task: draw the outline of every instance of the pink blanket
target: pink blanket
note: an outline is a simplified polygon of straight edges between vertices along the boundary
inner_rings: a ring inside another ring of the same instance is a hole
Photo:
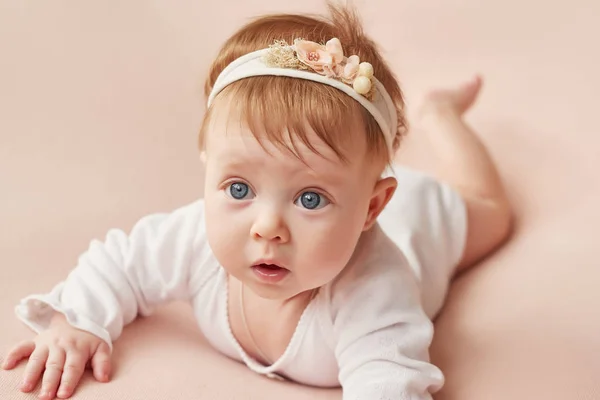
[[[600,4],[588,1],[552,2],[538,0],[481,2],[476,0],[357,1],[369,32],[380,42],[405,87],[410,112],[426,88],[458,81],[480,71],[487,80],[482,99],[469,117],[499,163],[519,217],[516,235],[500,252],[456,282],[438,325],[431,356],[447,375],[447,384],[437,400],[599,399],[600,343],[600,265],[594,250],[600,216],[598,92],[600,85],[598,50]],[[221,41],[251,15],[276,11],[318,11],[322,0],[312,0],[292,5],[274,0],[244,2],[222,1],[205,8],[200,1],[160,2],[131,1],[123,2],[16,2],[0,6],[0,268],[0,358],[13,343],[33,336],[13,315],[13,305],[26,293],[46,291],[64,277],[88,242],[112,227],[130,228],[134,221],[147,213],[172,209],[201,195],[202,176],[195,141],[202,112],[201,85],[203,74]],[[128,328],[115,347],[115,376],[110,384],[98,384],[87,374],[74,399],[340,399],[340,393],[271,381],[216,353],[205,344],[185,305],[172,305]],[[409,165],[431,168],[433,163],[416,130],[408,140],[400,158]],[[0,372],[0,399],[27,399],[17,389],[24,365],[15,372]]]

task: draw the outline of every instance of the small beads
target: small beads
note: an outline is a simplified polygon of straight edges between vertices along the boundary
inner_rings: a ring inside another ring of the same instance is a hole
[[[373,71],[373,67],[370,63],[366,62],[363,62],[359,64],[358,76],[363,76],[369,78],[373,77],[374,73]]]
[[[309,52],[307,55],[307,59],[310,61],[318,61],[320,57],[318,53],[313,51],[314,52]]]
[[[370,79],[365,76],[359,76],[354,80],[353,85],[353,87],[356,92],[362,95],[364,95],[368,94],[371,89],[371,83]]]

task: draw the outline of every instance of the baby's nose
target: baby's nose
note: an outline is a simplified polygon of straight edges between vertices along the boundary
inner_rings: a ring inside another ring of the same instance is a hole
[[[267,212],[258,216],[253,225],[251,231],[251,236],[255,239],[261,239],[283,243],[289,241],[289,231],[283,217],[279,214],[274,212]]]

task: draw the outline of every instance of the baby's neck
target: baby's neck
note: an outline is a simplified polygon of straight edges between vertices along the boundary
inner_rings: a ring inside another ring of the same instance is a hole
[[[298,323],[311,299],[314,295],[312,291],[306,291],[287,299],[271,299],[260,297],[241,282],[230,276],[228,286],[229,290],[228,309],[230,326],[233,334],[244,350],[251,356],[267,364],[273,363],[283,354],[296,330]]]

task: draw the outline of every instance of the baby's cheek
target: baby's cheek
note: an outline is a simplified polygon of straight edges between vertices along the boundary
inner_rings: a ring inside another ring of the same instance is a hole
[[[313,249],[313,255],[315,259],[315,264],[319,265],[324,274],[335,275],[340,272],[350,259],[353,253],[360,234],[350,229],[341,230],[335,229],[320,238]]]
[[[224,258],[233,256],[234,248],[240,250],[240,244],[236,242],[236,236],[237,236],[232,228],[236,224],[231,224],[228,217],[217,208],[213,207],[214,208],[207,208],[206,225],[207,240],[214,254],[223,265],[226,260]]]
[[[314,258],[305,264],[306,268],[303,272],[303,279],[308,287],[319,287],[327,284],[336,278],[344,269],[347,264],[350,257],[344,249],[335,249],[330,246],[328,246],[314,253]]]
[[[234,241],[232,237],[227,237],[227,234],[223,228],[216,228],[207,235],[208,242],[213,253],[219,264],[228,270],[242,263],[242,247]]]

